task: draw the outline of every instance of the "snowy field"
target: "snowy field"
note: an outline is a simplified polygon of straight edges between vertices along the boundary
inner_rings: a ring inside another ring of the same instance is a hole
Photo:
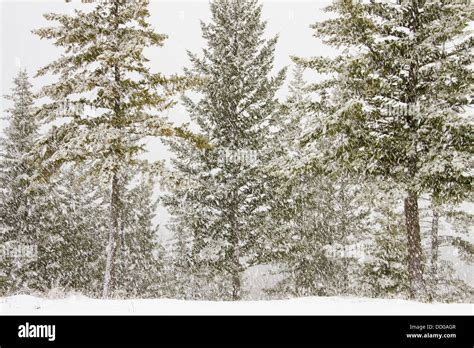
[[[400,300],[336,297],[313,297],[275,301],[212,302],[208,301],[188,301],[161,299],[157,300],[101,300],[78,296],[72,296],[62,299],[45,299],[24,295],[0,298],[0,315],[7,315],[285,315],[444,315],[473,315],[474,304],[466,303],[456,304],[428,303]]]

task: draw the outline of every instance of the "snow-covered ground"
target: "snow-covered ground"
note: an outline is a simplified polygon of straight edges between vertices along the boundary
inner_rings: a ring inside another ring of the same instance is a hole
[[[338,297],[312,297],[286,300],[272,301],[213,302],[209,301],[187,301],[163,299],[149,300],[142,299],[132,300],[106,300],[92,299],[80,296],[72,296],[62,299],[45,299],[23,295],[0,298],[0,315],[284,315],[424,315],[473,315],[474,304],[467,303],[461,304],[422,303],[413,301],[399,300]]]

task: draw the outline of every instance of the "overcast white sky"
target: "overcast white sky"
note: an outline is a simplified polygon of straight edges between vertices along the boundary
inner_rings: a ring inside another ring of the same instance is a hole
[[[1,50],[1,95],[8,94],[12,84],[13,77],[17,74],[19,67],[27,69],[31,76],[40,68],[61,54],[61,49],[54,47],[50,41],[41,39],[30,33],[33,29],[52,25],[41,16],[45,13],[50,12],[66,13],[76,8],[91,8],[94,4],[83,4],[78,0],[67,3],[63,0],[35,1],[19,0],[0,0],[1,22],[0,30]],[[199,52],[205,42],[201,37],[200,20],[208,22],[210,17],[208,1],[152,1],[150,7],[151,16],[150,21],[158,33],[166,33],[169,37],[163,48],[154,48],[147,51],[147,55],[151,60],[152,69],[167,74],[182,72],[183,67],[190,65],[185,51]],[[290,55],[308,56],[321,54],[327,51],[313,35],[309,25],[325,18],[329,15],[320,10],[331,1],[327,0],[305,1],[268,1],[262,1],[264,7],[263,16],[268,22],[266,34],[270,37],[280,34],[276,55],[275,64],[276,69],[291,65]],[[49,81],[45,78],[33,80],[35,91],[43,84]],[[1,110],[9,105],[2,99]],[[282,89],[281,96],[285,93],[286,89]],[[4,125],[0,124],[0,132]]]

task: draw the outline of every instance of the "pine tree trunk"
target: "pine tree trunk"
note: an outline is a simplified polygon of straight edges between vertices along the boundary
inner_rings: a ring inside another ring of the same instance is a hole
[[[232,300],[237,301],[241,299],[241,285],[240,276],[239,272],[237,272],[233,274],[232,279],[232,289],[233,287],[232,296]]]
[[[404,208],[407,234],[408,252],[408,269],[410,284],[410,298],[419,298],[425,293],[425,287],[423,277],[423,265],[419,218],[418,203],[418,197],[416,192],[409,190],[404,202]]]
[[[234,228],[232,232],[233,234],[231,242],[232,244],[232,255],[231,253],[232,261],[231,259],[232,265],[232,300],[236,301],[241,299],[241,290],[240,267],[239,254],[238,245],[238,241],[237,232]]]
[[[437,270],[437,265],[439,249],[439,242],[438,238],[439,226],[439,213],[435,206],[432,211],[433,211],[432,225],[431,230],[431,272],[433,275],[436,274]]]
[[[114,288],[116,264],[116,260],[118,248],[118,242],[120,234],[119,211],[119,198],[118,175],[116,171],[113,174],[111,186],[110,222],[109,239],[106,251],[106,266],[104,278],[103,295],[104,299],[110,296]],[[115,97],[114,116],[116,120],[120,118],[121,110],[121,101],[120,96],[118,93]],[[115,1],[113,11],[112,9],[112,14],[115,18],[115,29],[118,30],[119,26],[117,18],[119,9],[119,2]],[[120,83],[120,71],[118,65],[114,65],[114,81],[118,86]]]
[[[232,245],[231,261],[232,263],[232,300],[237,301],[241,299],[241,290],[240,267],[240,260],[239,243],[238,228],[236,218],[237,204],[233,201],[232,218],[232,222],[231,226],[232,230],[231,240],[230,241]],[[234,190],[233,194],[233,198],[236,199],[236,195]]]
[[[437,267],[439,251],[439,242],[438,238],[439,230],[439,212],[436,206],[431,209],[433,213],[431,231],[431,254],[430,275],[431,283],[430,296],[432,300],[434,297],[434,290],[436,286],[437,282]]]
[[[118,181],[117,174],[114,174],[112,180],[110,213],[111,223],[109,233],[109,238],[106,253],[106,265],[103,290],[103,297],[108,298],[113,290],[115,277],[116,263],[116,257],[118,248],[119,230],[119,202]]]

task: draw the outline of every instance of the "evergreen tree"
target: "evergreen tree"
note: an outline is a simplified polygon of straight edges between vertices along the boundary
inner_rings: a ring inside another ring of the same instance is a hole
[[[169,287],[169,296],[176,298],[188,300],[221,300],[232,296],[232,284],[228,276],[222,272],[209,265],[200,262],[200,258],[194,253],[193,242],[194,240],[192,230],[183,228],[185,223],[180,222],[180,217],[175,216],[168,226],[169,230],[173,233],[173,237],[170,242],[170,249],[166,274]]]
[[[367,198],[362,195],[362,185],[347,176],[328,175],[318,168],[305,168],[306,149],[300,147],[310,116],[311,102],[309,96],[309,85],[303,80],[303,70],[301,66],[296,66],[294,77],[289,87],[289,95],[274,122],[275,130],[273,140],[275,148],[283,149],[283,153],[271,164],[272,170],[277,173],[281,183],[278,190],[279,204],[270,212],[271,218],[276,223],[272,227],[273,240],[272,251],[273,258],[285,272],[286,278],[278,284],[277,293],[294,296],[313,296],[347,294],[354,289],[350,275],[357,271],[358,242],[365,237],[367,230],[367,218],[368,206],[363,200]],[[327,146],[323,141],[313,148],[319,150]]]
[[[150,178],[144,177],[132,188],[126,193],[122,210],[121,243],[119,250],[120,254],[118,261],[117,290],[119,294],[129,297],[157,297],[162,295],[160,280],[163,266],[163,251],[157,241],[157,234],[158,226],[154,226],[153,221],[155,214],[157,202],[152,199],[154,183]]]
[[[9,123],[5,131],[5,136],[1,143],[2,147],[1,178],[2,184],[1,217],[1,224],[4,229],[3,236],[9,239],[14,239],[22,235],[28,235],[27,229],[35,223],[29,222],[30,210],[29,204],[32,200],[27,191],[29,178],[33,172],[31,161],[28,156],[34,148],[34,144],[38,137],[38,126],[34,114],[33,95],[31,91],[32,86],[28,79],[27,71],[20,71],[18,75],[14,80],[14,85],[11,96],[6,97],[13,102],[13,107],[7,111],[7,119]]]
[[[12,107],[6,111],[8,124],[4,132],[4,136],[1,140],[0,181],[2,189],[0,193],[0,226],[1,230],[0,243],[5,250],[0,261],[1,268],[4,273],[3,292],[9,292],[27,290],[26,277],[23,273],[25,260],[11,255],[15,249],[21,254],[20,248],[28,246],[35,248],[34,236],[37,235],[39,226],[38,212],[41,208],[37,203],[40,193],[28,190],[33,170],[30,154],[38,137],[38,126],[35,116],[34,99],[27,72],[23,69],[13,81],[12,95],[6,97],[14,103]]]
[[[106,204],[99,180],[83,175],[81,168],[69,166],[65,166],[60,174],[54,179],[54,183],[50,182],[47,185],[49,192],[44,196],[49,196],[49,206],[41,212],[40,218],[43,222],[41,228],[35,236],[35,242],[38,248],[38,257],[28,265],[28,269],[36,275],[30,279],[31,288],[43,294],[50,291],[63,293],[76,292],[95,297],[101,294],[101,279],[104,272],[105,259],[103,253],[103,249],[106,243],[108,226]]]
[[[372,297],[407,297],[409,293],[409,281],[407,263],[408,254],[407,250],[406,235],[403,225],[403,216],[394,212],[394,205],[385,204],[382,208],[377,219],[377,227],[374,231],[374,238],[368,250],[368,260],[364,263],[362,271],[362,288],[365,293]]]
[[[333,178],[325,176],[315,176],[308,173],[301,173],[299,177],[304,184],[295,185],[292,190],[292,197],[290,205],[294,205],[293,212],[284,216],[281,225],[286,225],[286,233],[282,234],[279,242],[274,245],[274,258],[282,265],[287,277],[280,286],[282,291],[293,296],[331,296],[355,294],[355,280],[360,268],[357,260],[364,254],[362,240],[367,236],[368,229],[367,209],[361,191],[353,181],[346,178]]]
[[[144,48],[163,45],[166,36],[154,32],[147,21],[149,14],[147,1],[112,0],[98,3],[91,12],[75,11],[74,15],[60,14],[46,14],[45,19],[58,22],[59,26],[40,29],[34,32],[40,37],[54,40],[54,45],[65,48],[65,54],[38,71],[39,76],[49,73],[56,74],[59,80],[42,89],[41,96],[49,97],[51,101],[42,107],[39,116],[46,122],[61,119],[65,121],[61,125],[53,127],[46,138],[39,145],[41,168],[36,175],[39,180],[50,175],[66,162],[82,162],[90,175],[97,175],[110,187],[109,208],[110,216],[106,263],[102,296],[108,297],[113,291],[121,222],[120,211],[124,204],[123,189],[127,175],[131,169],[146,167],[147,163],[136,157],[145,150],[141,139],[147,136],[163,136],[176,135],[189,138],[201,145],[203,141],[194,137],[185,129],[173,128],[166,119],[159,114],[173,106],[174,102],[170,97],[177,91],[183,90],[189,81],[175,76],[167,78],[158,73],[152,73],[147,66],[148,59],[143,54]]]
[[[315,109],[324,116],[321,121],[313,130],[313,138],[330,139],[335,145],[316,157],[325,160],[329,167],[334,163],[367,176],[391,181],[405,190],[404,207],[408,249],[408,263],[412,297],[426,294],[423,274],[424,262],[421,244],[418,199],[422,193],[434,193],[442,203],[450,199],[462,200],[472,185],[469,161],[472,154],[472,126],[468,121],[469,100],[472,90],[474,76],[470,67],[473,61],[473,39],[466,29],[474,14],[472,5],[449,0],[443,1],[409,0],[400,4],[375,1],[369,3],[342,1],[329,6],[328,10],[337,13],[338,17],[313,25],[317,36],[322,38],[326,44],[346,48],[334,59],[319,57],[308,59],[295,59],[301,64],[318,72],[332,74],[329,78],[313,87],[321,94]]]
[[[427,217],[431,222],[429,230],[429,244],[430,266],[427,276],[427,282],[430,300],[451,302],[455,301],[460,302],[471,302],[474,294],[474,289],[463,281],[459,276],[458,271],[466,266],[470,266],[473,262],[474,250],[473,244],[468,240],[469,232],[469,227],[472,226],[473,218],[473,214],[458,205],[446,204],[441,205],[432,199],[431,205],[426,213]],[[447,253],[452,253],[456,260],[448,260],[442,256]]]
[[[13,108],[8,111],[9,121],[2,144],[1,179],[3,188],[0,199],[1,223],[2,230],[1,243],[6,246],[5,251],[13,252],[15,247],[19,256],[2,259],[2,269],[5,273],[2,292],[11,294],[20,292],[25,293],[39,292],[43,294],[55,288],[80,291],[90,294],[97,294],[97,271],[100,267],[100,249],[102,245],[100,212],[103,210],[98,203],[96,189],[89,183],[79,182],[77,175],[69,167],[54,180],[46,184],[38,183],[34,178],[35,165],[34,160],[35,145],[39,138],[33,95],[26,71],[21,71],[14,81],[13,95],[9,98],[13,101]],[[33,255],[20,255],[29,252]]]
[[[448,206],[450,205],[444,207],[439,214],[443,213],[446,220],[451,226],[454,233],[454,237],[451,241],[451,245],[455,247],[459,250],[459,255],[461,260],[467,263],[474,263],[474,245],[469,239],[470,228],[474,223],[474,215],[471,210],[462,209],[458,206]],[[471,194],[471,202],[472,200],[472,192]]]
[[[228,296],[235,300],[242,298],[241,274],[248,268],[261,262],[265,249],[264,245],[271,232],[264,227],[269,220],[267,212],[272,200],[272,189],[273,181],[270,174],[264,170],[265,165],[274,154],[266,144],[269,133],[269,123],[277,108],[276,92],[284,80],[284,69],[272,78],[270,74],[273,67],[274,53],[277,37],[266,41],[263,37],[266,23],[261,20],[262,7],[255,0],[243,1],[224,0],[210,2],[212,23],[202,25],[203,38],[208,42],[201,58],[190,53],[193,69],[186,71],[190,77],[199,76],[203,80],[198,89],[202,96],[197,102],[186,96],[184,102],[193,120],[208,139],[214,149],[200,152],[181,141],[174,141],[169,144],[176,157],[174,163],[176,180],[186,183],[180,186],[176,184],[171,195],[165,202],[174,216],[178,217],[177,228],[181,233],[188,233],[192,239],[192,261],[201,266],[205,273],[218,278],[225,277],[231,284]]]

